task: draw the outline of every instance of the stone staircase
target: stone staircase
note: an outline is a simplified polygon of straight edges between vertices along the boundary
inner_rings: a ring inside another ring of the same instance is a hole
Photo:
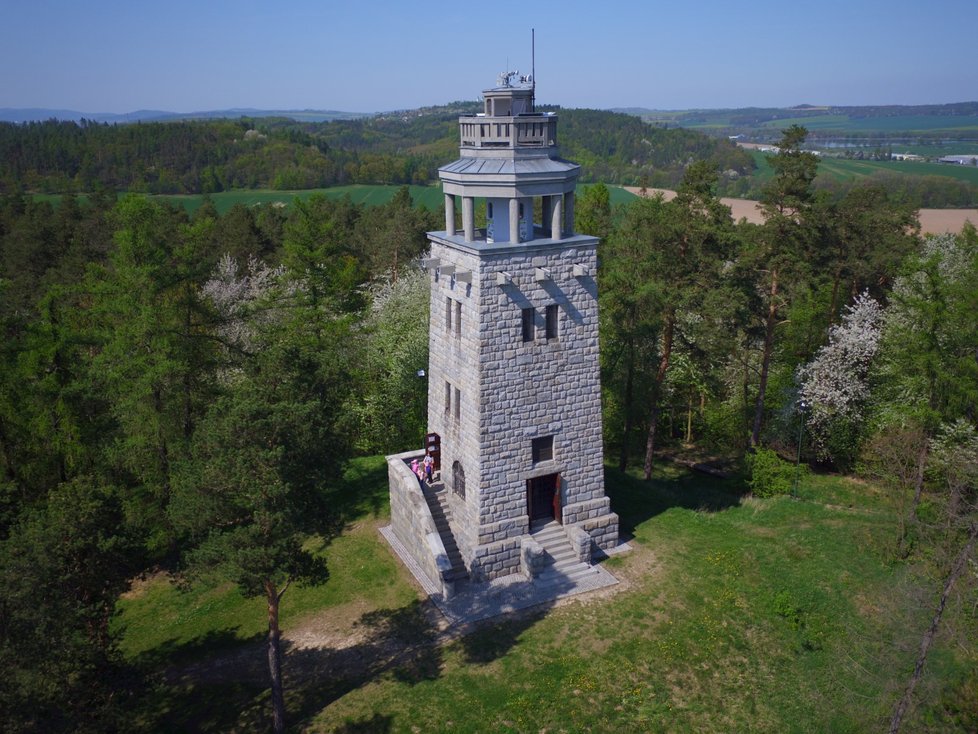
[[[545,522],[541,521],[533,523],[530,530],[532,538],[544,548],[547,556],[547,561],[542,572],[533,580],[537,586],[564,586],[573,585],[599,574],[598,567],[579,562],[562,526],[553,520]]]
[[[456,582],[469,578],[450,524],[451,513],[447,500],[447,492],[440,482],[433,486],[426,485],[423,492],[452,568],[445,580]]]

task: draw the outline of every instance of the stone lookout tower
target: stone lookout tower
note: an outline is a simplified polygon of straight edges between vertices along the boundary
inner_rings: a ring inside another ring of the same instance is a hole
[[[596,549],[612,549],[618,541],[618,521],[604,492],[599,366],[596,260],[597,237],[574,233],[574,190],[581,167],[558,156],[556,114],[534,112],[534,87],[510,73],[500,76],[498,86],[484,91],[484,112],[460,118],[460,159],[439,169],[445,200],[445,231],[428,232],[432,257],[427,263],[431,284],[428,430],[440,464],[439,509],[428,499],[435,515],[444,514],[439,540],[474,582],[522,572],[529,577],[527,545],[542,527],[556,528],[581,561],[589,564]],[[405,498],[395,496],[395,475],[391,469],[392,526],[406,547],[424,528],[407,529]]]

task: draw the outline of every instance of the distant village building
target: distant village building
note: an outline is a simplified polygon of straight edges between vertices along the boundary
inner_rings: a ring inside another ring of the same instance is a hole
[[[411,473],[410,462],[424,458],[418,450],[389,457],[392,531],[405,550],[448,598],[459,582],[482,582],[517,573],[531,579],[541,573],[548,557],[570,556],[568,563],[589,566],[593,555],[618,544],[618,522],[604,490],[599,366],[596,237],[574,233],[574,191],[581,167],[558,156],[556,113],[535,113],[533,85],[513,82],[513,74],[505,74],[497,87],[484,91],[484,112],[459,118],[461,158],[439,169],[445,198],[445,230],[428,233],[432,255],[426,264],[431,284],[428,386],[428,451],[437,462],[434,482],[421,482]],[[476,227],[477,204],[484,216],[485,228]]]
[[[972,155],[948,155],[938,158],[940,162],[945,163],[963,165],[971,165],[973,166],[978,165],[978,156]]]

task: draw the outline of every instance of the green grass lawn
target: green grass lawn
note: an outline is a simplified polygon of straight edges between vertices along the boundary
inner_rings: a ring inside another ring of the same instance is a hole
[[[201,581],[182,589],[161,574],[138,582],[120,603],[120,612],[115,621],[122,636],[122,650],[130,660],[145,657],[189,659],[209,655],[218,648],[229,647],[264,636],[268,629],[264,598],[245,599],[232,584]],[[394,557],[377,542],[376,527],[389,523],[389,507],[386,488],[387,466],[381,457],[353,460],[345,472],[343,492],[355,497],[357,518],[346,531],[324,548],[322,541],[313,541],[327,559],[331,579],[323,585],[289,588],[281,608],[281,625],[286,629],[311,615],[318,615],[325,610],[354,602],[375,607],[408,604],[416,597],[414,590],[400,578]]]
[[[355,461],[342,491],[359,503],[350,529],[325,549],[333,576],[324,586],[289,591],[282,604],[284,635],[319,639],[318,646],[292,645],[285,664],[290,724],[297,730],[316,732],[741,732],[879,732],[908,674],[936,592],[933,581],[918,578],[910,567],[891,561],[897,519],[888,497],[869,485],[836,477],[806,476],[796,498],[745,498],[739,480],[716,480],[665,465],[651,484],[608,467],[607,488],[633,551],[605,562],[622,582],[616,589],[485,624],[466,636],[435,642],[439,634],[422,612],[415,586],[376,532],[386,521],[386,471],[381,458]],[[264,609],[220,585],[179,591],[161,577],[141,583],[120,605],[118,623],[127,656],[147,670],[167,671],[134,718],[144,730],[261,730],[269,724],[263,650]],[[968,691],[966,675],[977,668],[974,646],[944,636],[927,663],[926,705],[917,710],[905,731],[954,731],[931,703]]]

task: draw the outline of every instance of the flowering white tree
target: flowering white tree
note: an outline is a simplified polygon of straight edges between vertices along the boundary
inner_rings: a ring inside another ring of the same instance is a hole
[[[286,269],[282,266],[273,268],[252,256],[242,269],[232,255],[226,254],[220,259],[212,277],[202,287],[201,292],[215,307],[220,318],[216,331],[227,348],[249,352],[254,349],[255,325],[270,318],[271,311],[259,312],[258,305],[267,302],[281,281]]]
[[[800,397],[808,406],[807,424],[818,456],[823,459],[838,459],[838,448],[832,445],[832,433],[840,426],[857,427],[863,419],[863,409],[870,395],[869,368],[878,350],[882,324],[882,308],[878,302],[864,293],[848,308],[841,324],[830,328],[828,344],[820,349],[811,362],[799,368]]]
[[[370,452],[389,452],[419,445],[426,427],[427,411],[427,382],[418,372],[428,367],[429,276],[416,264],[406,267],[402,264],[399,277],[395,279],[392,272],[372,283],[367,290],[370,304],[369,310],[352,335],[356,351],[358,387],[350,393],[343,412],[350,424],[350,433],[358,450]]]

